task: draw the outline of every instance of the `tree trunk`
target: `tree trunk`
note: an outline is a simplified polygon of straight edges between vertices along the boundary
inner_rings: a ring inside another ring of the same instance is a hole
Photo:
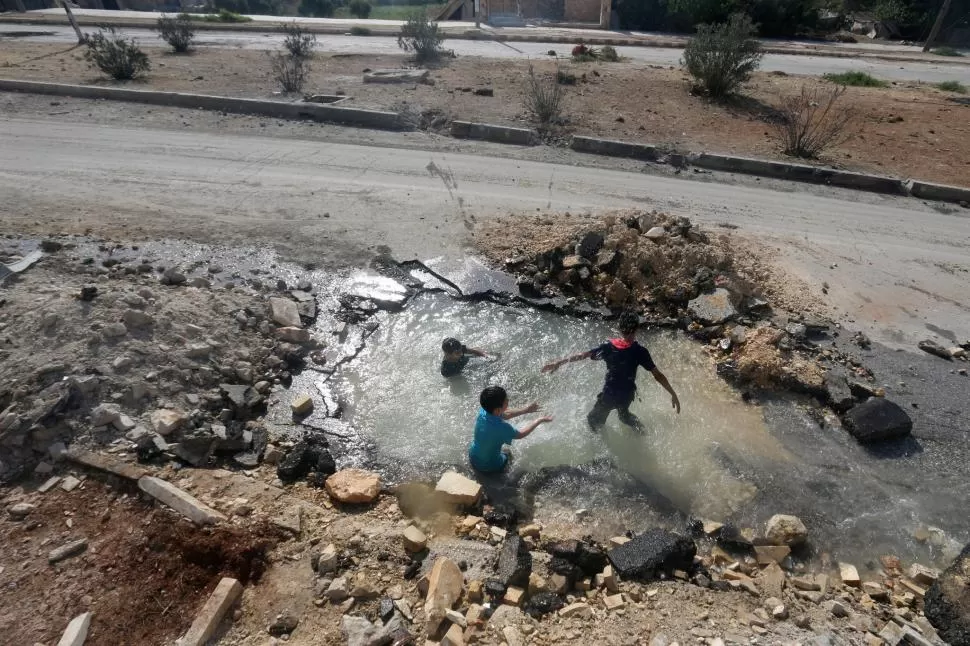
[[[951,0],[944,0],[930,33],[924,45],[923,52],[928,52],[938,37],[942,27],[944,19],[951,5]]]
[[[68,3],[67,0],[61,0],[61,3],[65,10],[70,24],[74,30],[78,39],[78,44],[83,44],[86,42],[86,38],[82,31],[81,31]]]

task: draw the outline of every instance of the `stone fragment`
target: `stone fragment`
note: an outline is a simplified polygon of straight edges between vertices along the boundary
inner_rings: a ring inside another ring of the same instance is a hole
[[[67,492],[70,492],[77,488],[81,483],[79,479],[73,476],[66,476],[62,481],[60,485],[61,489]]]
[[[566,618],[575,617],[587,617],[591,615],[591,608],[587,603],[581,602],[575,602],[559,610],[559,615]]]
[[[418,528],[413,525],[409,525],[405,530],[403,534],[403,540],[405,549],[409,552],[415,553],[423,551],[427,545],[427,536]]]
[[[465,646],[464,634],[461,627],[456,624],[452,624],[445,634],[440,643],[440,646]]]
[[[371,643],[377,631],[377,627],[365,618],[356,616],[346,615],[341,616],[341,629],[347,646],[367,646]]]
[[[291,408],[293,415],[302,416],[309,414],[313,410],[314,406],[313,400],[309,395],[304,393],[297,396],[291,401]]]
[[[522,588],[527,587],[532,569],[532,557],[530,553],[525,547],[521,538],[515,535],[506,535],[500,550],[496,570],[496,578],[505,586],[516,586]]]
[[[924,566],[914,562],[907,571],[907,576],[916,583],[923,586],[930,586],[938,579],[941,573],[937,569]]]
[[[626,603],[620,593],[604,597],[604,603],[607,609],[611,611],[617,610],[625,607]]]
[[[204,646],[213,636],[227,613],[230,609],[242,595],[243,588],[239,581],[233,578],[226,577],[221,579],[201,610],[197,615],[186,634],[178,642],[179,646]]]
[[[435,561],[429,576],[429,584],[425,607],[425,612],[427,620],[427,632],[432,633],[438,630],[440,625],[445,618],[447,610],[452,609],[455,603],[460,597],[463,589],[464,579],[461,571],[455,563],[446,557],[438,557]]]
[[[785,545],[790,547],[794,547],[803,544],[807,539],[808,531],[803,522],[795,516],[778,514],[770,518],[766,526],[766,537],[776,545]]]
[[[805,576],[794,577],[790,580],[792,586],[798,590],[807,591],[820,591],[821,589],[819,584],[813,577]]]
[[[149,476],[144,476],[138,480],[139,488],[147,494],[186,517],[194,523],[201,526],[227,520],[225,516],[209,507],[186,492],[171,484],[161,479]]]
[[[863,444],[901,438],[910,435],[912,428],[912,421],[906,411],[893,402],[885,398],[872,398],[854,407],[846,413],[843,419],[843,425],[856,440]]]
[[[298,307],[296,302],[285,298],[269,298],[270,314],[270,318],[277,324],[284,327],[302,328]]]
[[[786,583],[786,577],[784,572],[777,563],[772,563],[763,569],[757,578],[756,582],[762,591],[767,595],[779,598],[783,598],[783,593]]]
[[[829,600],[822,605],[834,616],[838,618],[844,618],[849,616],[849,612],[844,602],[837,600]]]
[[[654,226],[642,234],[644,238],[645,237],[656,242],[663,240],[666,236],[666,231],[663,227],[659,226]]]
[[[91,621],[94,613],[86,612],[72,619],[65,630],[56,646],[83,646],[87,638]]]
[[[111,425],[117,420],[121,413],[119,407],[113,404],[103,404],[97,406],[91,410],[90,417],[92,426],[97,427]]]
[[[380,477],[375,473],[359,469],[345,469],[335,473],[327,478],[325,487],[328,493],[333,499],[339,502],[349,504],[363,504],[372,502],[379,495],[381,487]]]
[[[278,338],[289,343],[304,344],[310,343],[311,339],[310,331],[299,327],[281,327],[276,330],[277,339]]]
[[[843,585],[850,587],[861,587],[861,579],[857,569],[854,565],[846,563],[839,563],[840,577]]]
[[[364,73],[363,80],[364,83],[396,84],[401,83],[417,83],[434,84],[429,77],[430,70],[412,69],[379,69]]]
[[[78,555],[84,552],[87,548],[87,540],[82,538],[70,542],[50,551],[48,555],[48,563],[53,564]]]
[[[625,579],[636,578],[651,578],[661,571],[671,572],[676,569],[691,570],[696,552],[696,546],[692,540],[665,530],[655,528],[637,536],[629,542],[609,551],[608,556],[613,567],[619,575]]]
[[[463,506],[471,506],[476,504],[481,494],[482,486],[478,483],[453,471],[449,471],[442,475],[434,489],[445,503]]]
[[[509,586],[503,598],[503,603],[515,606],[520,606],[522,603],[526,593],[524,589],[516,586]]]
[[[688,303],[688,312],[692,318],[706,326],[719,325],[736,317],[738,312],[733,303],[731,293],[723,288],[717,288],[713,292],[699,296]]]
[[[160,435],[164,437],[169,435],[180,428],[185,422],[188,419],[184,412],[174,409],[158,409],[151,414],[150,419],[153,430]]]
[[[101,331],[103,336],[108,339],[116,339],[127,335],[128,330],[124,323],[120,322],[114,322],[116,323],[111,323],[104,326]]]
[[[466,616],[456,610],[450,609],[446,611],[446,619],[452,623],[458,625],[463,628],[467,627],[468,623]]]
[[[136,329],[148,327],[154,324],[154,318],[150,315],[142,311],[135,309],[130,309],[125,311],[122,317],[124,324],[130,329]]]
[[[535,539],[539,539],[541,530],[540,526],[537,524],[530,524],[519,528],[518,533],[520,537],[531,537]]]
[[[23,502],[10,505],[7,510],[11,519],[15,521],[23,521],[36,507],[35,505],[24,502]]]
[[[43,494],[46,493],[54,487],[60,482],[61,478],[58,476],[53,476],[46,481],[38,488],[38,492]]]
[[[334,579],[328,587],[324,595],[330,601],[338,603],[343,601],[349,597],[349,585],[346,577],[339,577]]]
[[[918,343],[918,348],[929,354],[948,360],[952,360],[952,356],[949,350],[943,346],[931,340],[925,340]]]
[[[531,616],[537,619],[548,614],[557,612],[563,608],[564,604],[561,596],[552,592],[540,592],[530,596],[525,606],[525,612]]]
[[[970,644],[970,544],[968,544],[949,567],[944,570],[924,594],[924,614],[941,639],[950,644]],[[921,596],[910,586],[905,586],[917,596]],[[903,578],[903,584],[908,582]]]
[[[863,583],[862,588],[865,593],[869,595],[869,597],[876,601],[887,602],[890,600],[889,591],[883,586],[876,582],[868,581]]]
[[[273,622],[268,628],[269,634],[275,637],[280,637],[284,635],[288,635],[294,631],[299,624],[299,620],[296,616],[289,612],[282,612],[276,616]]]
[[[785,558],[789,556],[791,552],[791,548],[786,545],[776,546],[755,546],[754,549],[756,560],[759,565],[767,565],[771,563],[781,564]]]

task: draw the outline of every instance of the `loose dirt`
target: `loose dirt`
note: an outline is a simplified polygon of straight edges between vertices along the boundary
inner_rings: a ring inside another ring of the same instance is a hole
[[[821,83],[820,79],[757,73],[745,89],[743,99],[724,105],[690,94],[688,78],[681,70],[629,62],[609,63],[574,63],[550,58],[531,62],[539,75],[551,75],[558,68],[577,77],[577,84],[567,88],[566,124],[552,140],[563,141],[569,133],[649,143],[683,151],[709,151],[783,159],[769,125],[782,96],[797,94],[803,83]],[[887,88],[849,88],[844,100],[858,111],[855,131],[847,142],[829,152],[822,161],[835,166],[970,187],[970,108],[959,96],[917,83],[899,83]],[[448,61],[430,72],[435,85],[379,85],[363,83],[363,70],[408,67],[406,57],[319,53],[313,62],[306,93],[345,94],[351,98],[341,105],[399,110],[410,114],[417,126],[443,130],[452,118],[520,126],[532,126],[523,107],[524,83],[530,62],[466,58]],[[124,87],[247,97],[280,98],[266,51],[201,49],[188,56],[175,56],[160,47],[146,47],[154,68],[145,78]],[[83,60],[82,49],[35,43],[6,43],[0,54],[0,66],[4,77],[72,83],[113,85]],[[474,89],[492,88],[493,97],[475,95]]]

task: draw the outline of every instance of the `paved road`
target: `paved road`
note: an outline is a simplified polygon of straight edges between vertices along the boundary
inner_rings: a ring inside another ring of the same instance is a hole
[[[877,77],[890,80],[916,80],[933,83],[951,80],[970,83],[970,65],[886,61],[873,58],[840,58],[803,55],[767,54],[762,64],[762,70],[812,76],[855,70],[866,71]],[[548,50],[556,50],[562,55],[567,53],[568,45],[549,43],[477,41],[471,40],[447,40],[446,45],[460,56],[474,56],[492,58],[524,58],[547,57]],[[208,47],[237,47],[251,49],[269,49],[279,47],[283,39],[278,33],[199,31],[197,45]],[[396,39],[391,37],[365,37],[328,35],[319,37],[326,51],[341,53],[400,54]],[[41,32],[45,34],[16,38],[33,42],[77,42],[71,27],[55,25],[48,26],[0,24],[0,33]],[[679,65],[683,49],[651,47],[619,47],[620,55],[639,63],[673,66]],[[147,29],[121,29],[123,33],[146,43],[158,42],[157,34]]]
[[[362,263],[377,245],[388,245],[398,257],[462,256],[467,232],[481,219],[508,212],[547,209],[581,212],[608,207],[656,208],[690,216],[706,224],[730,223],[767,238],[780,249],[779,262],[811,284],[813,295],[844,312],[877,339],[904,346],[931,335],[926,324],[950,331],[962,340],[970,337],[970,304],[965,287],[970,268],[965,251],[970,242],[970,212],[959,209],[941,213],[910,199],[864,196],[865,202],[843,196],[808,195],[795,185],[789,192],[602,169],[457,153],[407,149],[407,139],[385,141],[383,147],[200,132],[185,132],[8,118],[0,121],[0,218],[4,230],[91,231],[123,238],[173,236],[228,243],[270,243],[303,260]],[[829,283],[830,295],[820,296],[822,281]]]

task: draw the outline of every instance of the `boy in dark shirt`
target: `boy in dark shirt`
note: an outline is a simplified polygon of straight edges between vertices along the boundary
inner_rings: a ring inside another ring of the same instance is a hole
[[[680,414],[680,403],[677,395],[664,374],[656,367],[647,349],[636,341],[636,333],[639,327],[639,318],[633,313],[624,313],[619,320],[619,329],[623,337],[611,340],[589,351],[550,363],[542,368],[542,373],[552,373],[564,364],[586,359],[603,360],[608,367],[604,386],[587,418],[592,429],[597,432],[606,421],[611,411],[617,410],[620,421],[642,433],[643,426],[639,419],[628,410],[636,394],[636,374],[639,366],[651,372],[655,380],[670,394],[673,408]]]
[[[482,350],[467,347],[455,338],[446,338],[442,344],[442,349],[444,356],[441,363],[440,370],[442,376],[447,378],[459,375],[467,364],[471,356],[485,358],[489,355]]]

